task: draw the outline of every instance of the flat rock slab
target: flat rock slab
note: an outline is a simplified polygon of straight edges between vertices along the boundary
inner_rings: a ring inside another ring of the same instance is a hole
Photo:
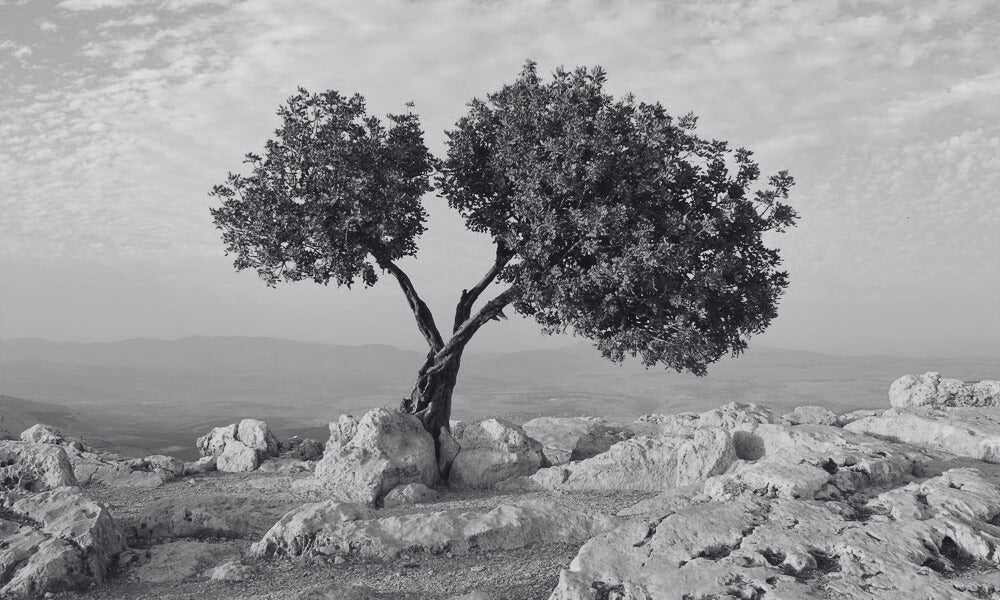
[[[1000,487],[996,479],[985,478],[975,469],[952,469],[939,476],[891,490],[858,507],[841,502],[741,496],[724,503],[703,501],[687,505],[653,520],[635,521],[588,541],[562,575],[551,600],[593,599],[595,595],[625,599],[740,598],[869,598],[891,600],[906,598],[942,600],[995,597],[1000,590],[990,576],[1000,565]]]
[[[183,538],[221,537],[228,538],[259,537],[271,527],[287,510],[287,505],[264,498],[221,496],[167,498],[146,506],[139,514],[136,525],[129,535],[132,539],[153,542]]]
[[[352,556],[371,559],[386,560],[413,553],[465,555],[474,550],[484,551],[521,548],[540,542],[579,542],[617,527],[625,519],[599,514],[587,514],[550,504],[517,506],[501,505],[488,512],[461,512],[456,510],[378,518],[373,518],[372,513],[361,505],[328,501],[306,505],[288,513],[250,549],[251,555],[259,557],[290,556]]]
[[[1000,463],[1000,407],[971,408],[961,407],[939,409],[922,407],[907,409],[892,409],[885,411],[882,415],[859,419],[845,426],[848,430],[864,433],[919,446],[994,463]]]
[[[124,547],[123,536],[106,509],[83,495],[77,487],[62,487],[29,496],[18,501],[0,515],[0,597],[6,598],[30,597],[52,592],[82,589],[103,581],[108,568]]]
[[[150,547],[138,565],[129,570],[127,577],[143,582],[152,583],[180,582],[209,576],[208,571],[214,567],[224,563],[239,552],[238,546],[231,543],[213,543],[197,541],[176,541]]]

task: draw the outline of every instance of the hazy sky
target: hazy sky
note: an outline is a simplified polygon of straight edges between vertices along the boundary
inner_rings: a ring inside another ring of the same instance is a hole
[[[414,100],[432,150],[442,151],[445,130],[463,113],[466,102],[512,80],[530,56],[545,75],[558,66],[604,65],[612,91],[662,102],[672,114],[699,114],[700,133],[755,150],[765,174],[787,168],[797,180],[791,200],[802,218],[796,230],[777,238],[792,280],[775,322],[759,344],[830,352],[1000,356],[1000,4],[996,0],[838,1],[833,0],[532,2],[263,0],[0,0],[0,338],[35,336],[59,340],[100,341],[139,337],[174,338],[190,335],[261,335],[348,344],[387,343],[416,349],[422,343],[397,286],[388,278],[371,290],[341,290],[304,283],[268,289],[251,273],[235,273],[210,220],[208,190],[268,138],[278,123],[273,111],[298,86],[363,93],[376,115],[399,110]],[[441,199],[427,197],[431,217],[418,260],[404,265],[443,323],[461,288],[470,286],[488,266],[493,252],[487,240],[465,232]],[[486,328],[469,350],[527,348],[568,342],[541,336],[532,323],[514,320]]]

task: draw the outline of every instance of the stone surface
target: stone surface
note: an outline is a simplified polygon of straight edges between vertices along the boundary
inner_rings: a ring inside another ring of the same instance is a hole
[[[201,475],[218,470],[217,469],[217,457],[213,456],[204,456],[195,461],[184,463],[184,469],[183,474],[186,476],[197,475]]]
[[[169,456],[161,455],[151,455],[145,457],[129,460],[125,463],[134,471],[144,471],[160,473],[170,478],[180,477],[184,475],[184,463],[178,459]]]
[[[305,472],[314,470],[316,465],[315,461],[308,461],[296,458],[278,458],[274,459],[269,459],[263,462],[258,468],[259,471],[267,473],[283,473],[287,474]]]
[[[214,581],[243,581],[249,578],[252,572],[251,567],[245,565],[234,559],[226,562],[216,567],[209,569],[205,572],[205,576]]]
[[[839,425],[839,420],[838,415],[827,409],[819,406],[800,406],[781,417],[780,422],[796,425],[801,424],[826,425]]]
[[[28,597],[69,590],[83,589],[104,580],[107,569],[124,547],[123,536],[106,509],[83,495],[77,487],[61,487],[22,498],[12,504],[8,512],[0,517],[0,597]]]
[[[918,449],[881,440],[832,426],[765,424],[745,433],[744,444],[755,445],[759,460],[740,462],[728,473],[706,480],[704,492],[713,499],[724,500],[747,493],[765,496],[789,498],[842,497],[874,487],[892,485],[920,472],[923,464],[932,459],[925,452]]]
[[[623,427],[609,425],[601,419],[593,417],[540,417],[526,422],[522,427],[527,435],[541,443],[546,460],[553,466],[563,464],[572,461],[586,459],[606,451],[617,442],[632,437],[632,433]]]
[[[309,438],[302,439],[297,436],[292,437],[279,443],[279,456],[283,458],[294,458],[309,461],[317,461],[322,457],[324,450],[324,444],[317,440]]]
[[[838,417],[838,425],[842,427],[848,424],[861,419],[869,417],[880,416],[886,411],[882,409],[862,409],[853,411],[843,414]]]
[[[438,470],[433,438],[425,430],[417,417],[385,408],[379,408],[368,412],[356,423],[343,417],[335,424],[331,424],[331,436],[322,459],[318,462],[315,471],[316,481],[322,483],[337,499],[375,505],[394,487],[408,483],[435,484],[438,478]]]
[[[439,493],[423,484],[416,483],[402,485],[392,489],[385,497],[382,505],[386,508],[410,505],[427,502],[438,499]]]
[[[0,441],[0,505],[4,499],[20,497],[26,494],[48,490],[63,486],[71,486],[78,485],[66,453],[62,447],[47,444],[15,441]]]
[[[635,521],[588,541],[564,572],[550,600],[592,599],[598,597],[625,599],[740,598],[847,598],[952,600],[996,597],[1000,589],[978,575],[996,569],[1000,559],[1000,528],[991,523],[1000,513],[1000,486],[973,469],[955,469],[933,478],[884,493],[856,508],[845,503],[743,496],[724,503],[701,501],[646,521]]]
[[[965,407],[941,409],[924,407],[912,409],[889,409],[880,416],[860,419],[845,426],[847,430],[874,435],[915,445],[994,463],[1000,463],[1000,407],[976,408]]]
[[[138,514],[130,537],[146,542],[158,542],[183,538],[231,538],[258,537],[265,532],[286,512],[281,503],[263,498],[236,497],[219,495],[161,499],[146,506]]]
[[[80,485],[99,485],[146,489],[153,489],[183,474],[184,464],[175,458],[157,455],[135,459],[126,459],[114,454],[65,447],[70,462],[75,476]]]
[[[36,424],[24,431],[20,435],[20,440],[26,442],[34,443],[53,444],[57,445],[68,444],[69,440],[56,428],[42,424]]]
[[[202,456],[217,456],[216,468],[220,471],[231,472],[243,472],[255,470],[265,458],[279,456],[279,442],[270,431],[265,422],[255,419],[244,419],[238,423],[214,428],[207,434],[198,438],[196,444]]]
[[[662,435],[654,437],[639,436],[614,445],[606,452],[590,458],[540,470],[528,478],[526,488],[558,489],[567,490],[613,490],[658,491],[693,483],[724,472],[737,459],[731,437],[725,430],[715,427],[694,430],[690,435]]]
[[[898,408],[926,406],[957,406],[996,407],[1000,406],[1000,380],[985,380],[975,383],[966,383],[957,379],[943,378],[937,372],[928,372],[923,375],[906,375],[894,381],[890,386],[889,397],[891,406]]]
[[[239,552],[235,545],[195,541],[174,541],[152,546],[147,552],[147,560],[129,570],[128,577],[142,582],[155,583],[181,582],[201,577],[207,577],[208,570],[228,560]]]
[[[496,550],[521,548],[543,542],[579,542],[612,529],[625,521],[621,518],[598,514],[587,514],[549,503],[515,506],[503,504],[488,512],[465,512],[451,510],[377,518],[360,505],[326,501],[306,505],[289,512],[265,534],[261,540],[251,546],[250,555],[258,557],[291,556],[332,557],[338,556],[382,560],[397,559],[401,554],[459,555]]]
[[[542,445],[528,436],[521,427],[499,419],[489,419],[483,421],[461,424],[451,432],[461,449],[452,463],[449,475],[449,483],[456,486],[474,488],[487,488],[503,480],[520,475],[529,475],[537,471],[543,461]]]

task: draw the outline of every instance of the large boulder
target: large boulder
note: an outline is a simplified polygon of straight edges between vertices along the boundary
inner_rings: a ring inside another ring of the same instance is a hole
[[[928,372],[923,375],[906,375],[894,381],[890,386],[889,395],[890,404],[894,407],[899,408],[925,406],[958,406],[995,407],[1000,406],[1000,380],[984,380],[977,383],[965,383],[959,379],[943,378],[936,372]]]
[[[153,489],[184,474],[184,463],[176,458],[162,455],[155,455],[134,459],[127,459],[115,454],[76,449],[70,446],[65,447],[75,476],[80,485],[102,485],[110,487]]]
[[[449,484],[472,488],[487,488],[499,482],[512,477],[534,473],[543,463],[542,444],[527,436],[521,427],[497,418],[471,423],[461,423],[451,431],[460,448],[458,454],[452,463],[449,475]]]
[[[331,491],[337,499],[375,506],[394,487],[408,483],[421,483],[432,486],[438,479],[438,468],[433,439],[417,417],[387,408],[378,408],[368,412],[360,420],[342,429],[331,424],[331,436],[322,459],[316,465],[315,480]]]
[[[710,427],[696,430],[690,435],[661,435],[654,437],[640,436],[615,444],[606,452],[584,460],[542,469],[524,480],[519,481],[517,485],[529,489],[659,491],[680,486],[690,485],[726,471],[737,459],[731,436],[721,428]]]
[[[271,432],[265,422],[254,419],[244,419],[238,423],[214,428],[207,434],[198,438],[196,444],[202,456],[217,456],[216,466],[219,471],[234,472],[254,471],[265,458],[278,456],[280,449],[278,440]]]
[[[49,593],[82,589],[103,581],[107,570],[124,547],[124,538],[105,507],[86,497],[76,487],[61,487],[26,497],[12,504],[8,512],[0,516],[0,560],[0,597],[34,597]]]
[[[540,543],[577,543],[617,527],[625,520],[601,514],[587,514],[549,503],[518,506],[501,505],[488,512],[464,512],[452,510],[378,518],[359,505],[327,501],[305,505],[286,514],[249,550],[252,556],[263,558],[279,556],[334,557],[353,557],[382,560],[394,559],[405,553],[466,555],[470,552],[517,549]]]
[[[954,600],[997,597],[1000,580],[981,576],[1000,566],[1000,531],[994,523],[1000,513],[1000,481],[972,469],[954,469],[932,478],[881,494],[856,507],[843,502],[745,496],[722,503],[701,500],[643,521],[634,521],[586,542],[561,577],[549,600],[577,600],[599,598],[639,599],[732,598],[846,598]]]
[[[878,416],[863,418],[846,425],[845,429],[941,451],[994,463],[1000,463],[1000,407],[969,408],[963,407],[940,409],[925,407],[909,409],[890,409]]]
[[[69,444],[71,442],[58,429],[44,424],[36,424],[20,433],[20,440],[26,442],[59,445]]]
[[[837,414],[823,407],[817,406],[801,406],[796,408],[792,411],[783,415],[779,421],[793,425],[807,424],[816,425],[840,425],[840,420]]]
[[[538,417],[527,422],[522,426],[525,433],[542,444],[544,456],[550,465],[559,465],[567,462],[589,458],[606,451],[614,444],[633,436],[625,427],[611,426],[601,419],[593,417]]]
[[[61,447],[48,444],[14,441],[0,441],[0,505],[4,500],[60,487],[78,485],[65,450]]]

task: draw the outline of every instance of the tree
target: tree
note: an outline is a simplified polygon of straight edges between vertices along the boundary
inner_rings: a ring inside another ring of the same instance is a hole
[[[396,277],[430,350],[401,409],[418,416],[436,440],[447,423],[463,350],[478,330],[509,307],[537,321],[545,332],[570,332],[593,340],[604,356],[616,362],[635,355],[645,363],[703,375],[709,363],[746,350],[748,337],[764,330],[776,315],[777,301],[789,282],[777,250],[764,245],[763,233],[792,227],[797,216],[785,202],[793,180],[785,171],[771,177],[762,189],[752,189],[761,172],[749,151],[695,136],[696,117],[671,118],[660,104],[639,103],[630,95],[618,100],[604,91],[605,73],[600,69],[558,70],[544,83],[530,61],[515,82],[469,105],[469,111],[447,135],[447,156],[438,161],[427,152],[415,114],[389,115],[389,127],[366,115],[362,97],[346,98],[332,91],[314,95],[302,89],[278,110],[283,123],[266,146],[265,157],[249,154],[250,175],[233,174],[212,192],[223,203],[211,213],[237,269],[254,268],[268,285],[310,278],[319,283],[375,285],[379,271]],[[420,198],[431,189],[431,172],[437,169],[436,187],[472,230],[489,234],[495,245],[495,261],[479,282],[461,292],[448,340],[397,261],[415,254],[426,216]],[[503,289],[476,310],[477,301],[493,283]]]

